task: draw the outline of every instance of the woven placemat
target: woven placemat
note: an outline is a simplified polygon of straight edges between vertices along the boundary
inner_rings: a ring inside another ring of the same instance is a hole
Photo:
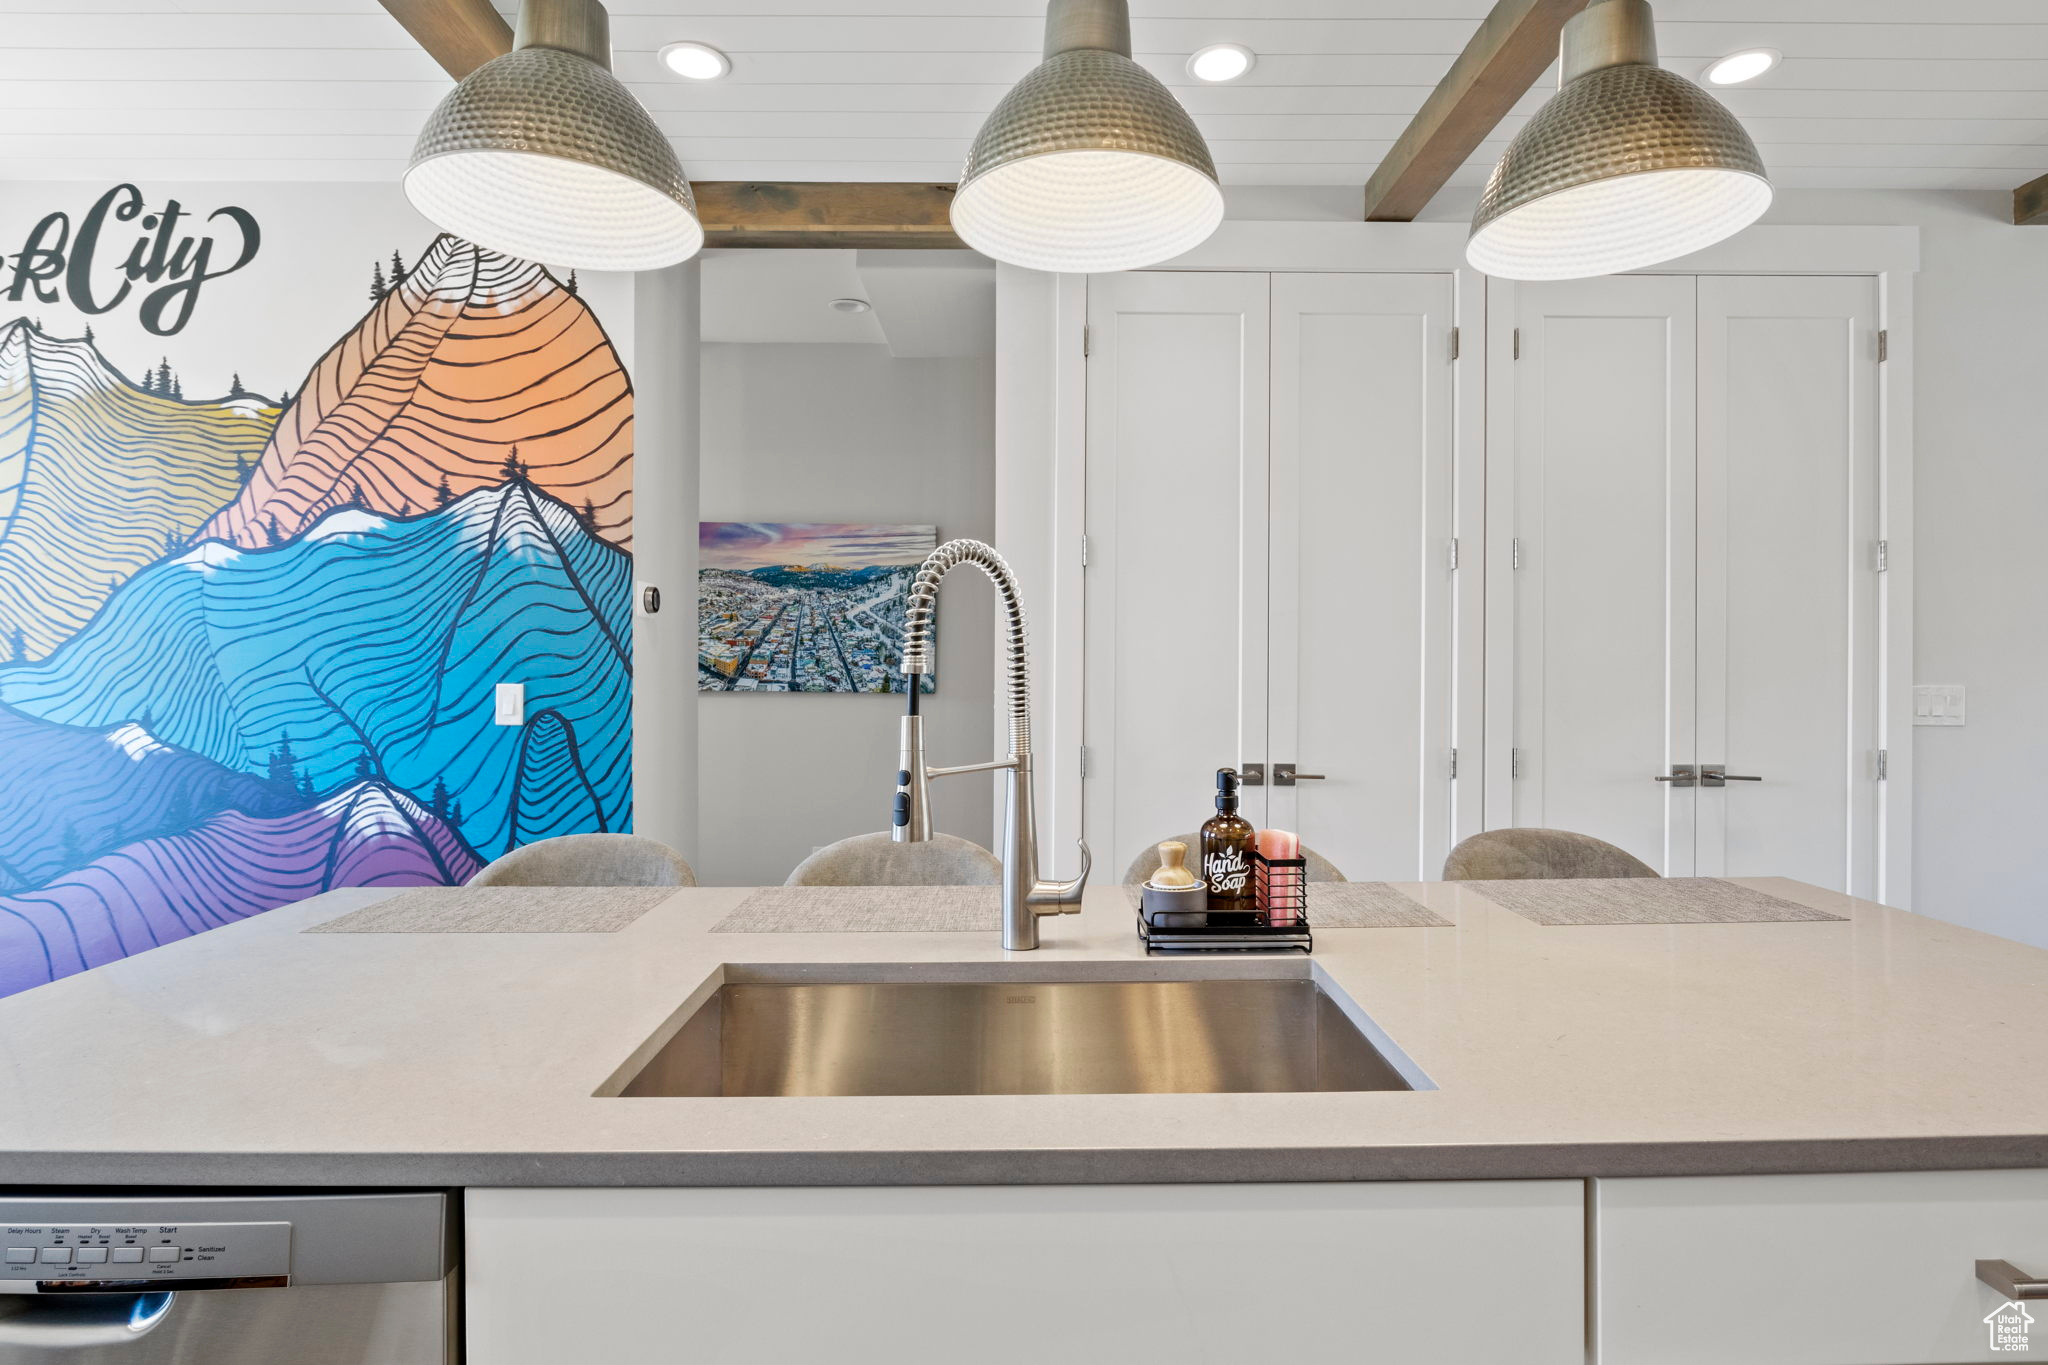
[[[1633,879],[1486,880],[1461,883],[1487,899],[1539,924],[1557,926],[1702,924],[1810,921],[1840,921],[1845,917],[1716,878],[1637,878]]]
[[[713,928],[712,933],[958,932],[995,932],[1001,928],[1001,888],[970,886],[805,887],[768,888],[756,890]]]
[[[1312,882],[1308,888],[1308,918],[1312,929],[1450,927],[1452,922],[1386,882]],[[1141,904],[1142,888],[1128,885],[1124,889],[1134,908]]]
[[[434,887],[409,890],[377,904],[307,928],[306,933],[612,933],[627,927],[653,907],[675,894],[676,887],[551,887],[504,886],[500,887]]]

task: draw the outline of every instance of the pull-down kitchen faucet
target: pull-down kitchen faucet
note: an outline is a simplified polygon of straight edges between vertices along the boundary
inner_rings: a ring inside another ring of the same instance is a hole
[[[895,842],[929,841],[932,836],[927,783],[934,777],[1001,770],[1008,773],[1002,849],[1002,945],[1007,950],[1027,950],[1039,947],[1038,916],[1077,912],[1092,862],[1085,839],[1081,841],[1081,873],[1069,882],[1040,881],[1035,833],[1025,619],[1015,577],[995,549],[972,539],[955,539],[937,548],[921,565],[907,594],[902,671],[908,682],[908,710],[902,721],[900,760],[891,834]],[[924,760],[923,717],[919,714],[920,680],[933,671],[931,628],[939,584],[950,570],[964,563],[975,565],[991,579],[1001,597],[1007,620],[1007,684],[1010,751],[1006,759],[955,767],[931,768]]]

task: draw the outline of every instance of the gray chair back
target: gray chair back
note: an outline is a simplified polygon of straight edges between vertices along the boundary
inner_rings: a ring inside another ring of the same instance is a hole
[[[995,886],[1001,883],[1001,863],[985,848],[956,836],[935,833],[929,841],[896,843],[886,831],[847,838],[822,848],[801,861],[785,880],[786,886],[905,886],[950,885]]]
[[[1157,848],[1159,843],[1169,841],[1162,839],[1147,845],[1130,864],[1123,878],[1123,885],[1138,885],[1147,881],[1160,864]],[[1343,882],[1347,880],[1343,873],[1326,858],[1303,845],[1301,852],[1306,862],[1307,879],[1312,883]],[[1201,875],[1199,834],[1184,834],[1171,837],[1189,848],[1187,863],[1190,869]]]
[[[1569,831],[1537,828],[1505,828],[1482,832],[1463,841],[1449,853],[1444,868],[1444,881],[1539,879],[1654,878],[1660,874],[1625,850],[1597,838]]]
[[[467,884],[471,886],[672,886],[693,887],[698,884],[694,870],[679,853],[657,840],[626,833],[587,833],[550,838],[516,848],[483,867]]]

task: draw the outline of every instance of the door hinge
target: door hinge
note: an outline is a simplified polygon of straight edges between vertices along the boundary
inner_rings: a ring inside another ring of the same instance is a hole
[[[1522,775],[1522,765],[1519,747],[1515,747],[1510,750],[1510,771],[1511,780],[1519,780]]]
[[[1522,551],[1520,541],[1518,537],[1511,540],[1511,547],[1510,566],[1512,570],[1519,570],[1522,566]]]
[[[1513,329],[1512,338],[1512,358],[1518,361],[1521,357],[1522,349],[1521,329],[1518,327]]]
[[[1448,550],[1448,569],[1452,571],[1458,570],[1460,566],[1460,545],[1459,538],[1453,537],[1449,539]]]
[[[1876,779],[1880,781],[1888,780],[1888,749],[1878,749],[1876,756]]]
[[[1089,771],[1089,747],[1084,745],[1079,747],[1078,756],[1078,775],[1083,778],[1087,778]]]
[[[1084,534],[1079,537],[1079,558],[1081,567],[1086,568],[1090,566],[1090,548],[1089,537]]]
[[[1083,325],[1082,351],[1084,359],[1089,358],[1092,351],[1092,330],[1091,326]]]
[[[1888,329],[1879,329],[1877,333],[1877,360],[1881,363],[1888,361]]]
[[[1448,778],[1454,782],[1458,775],[1458,751],[1457,747],[1452,747],[1449,751]]]
[[[1449,358],[1453,361],[1460,359],[1461,351],[1461,339],[1460,328],[1455,326],[1449,329]]]
[[[1875,567],[1877,573],[1888,573],[1888,540],[1881,539],[1876,542]]]

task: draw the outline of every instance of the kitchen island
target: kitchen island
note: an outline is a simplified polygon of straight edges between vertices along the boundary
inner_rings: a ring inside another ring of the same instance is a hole
[[[782,1276],[781,1292],[813,1292],[799,1262],[744,1243],[736,1229],[777,1228],[831,1263],[843,1322],[893,1310],[860,1271],[864,1248],[887,1246],[887,1282],[1020,1258],[1006,1274],[1099,1282],[1118,1258],[1201,1241],[1194,1228],[1260,1243],[1285,1266],[1341,1243],[1365,1258],[1329,1287],[1375,1285],[1399,1323],[1364,1341],[1415,1347],[1490,1259],[1513,1261],[1513,1291],[1488,1292],[1523,1360],[1569,1359],[1591,1329],[1613,1344],[1656,1338],[1658,1283],[1711,1284],[1724,1305],[1765,1294],[1799,1304],[1780,1264],[1803,1265],[1817,1291],[1873,1256],[1906,1280],[1863,1279],[1874,1306],[1926,1322],[1926,1342],[1903,1347],[1898,1321],[1877,1322],[1869,1350],[1806,1355],[1757,1347],[1750,1304],[1747,1360],[1967,1360],[1958,1332],[1996,1299],[1968,1273],[1973,1258],[2048,1258],[2048,952],[1776,878],[1744,883],[1848,918],[1786,923],[1544,928],[1455,883],[1409,886],[1449,927],[1319,931],[1313,959],[1148,960],[1121,887],[1093,888],[1080,915],[1046,921],[1044,949],[1005,955],[992,933],[713,934],[746,890],[683,889],[620,932],[585,934],[302,934],[390,893],[342,890],[0,1002],[0,1169],[10,1185],[447,1187],[469,1189],[473,1360],[538,1361],[563,1345],[521,1310],[685,1264],[738,1314],[760,1318],[743,1286]],[[722,982],[789,978],[1068,981],[1276,975],[1304,972],[1358,1008],[1425,1088],[1301,1093],[621,1098],[622,1080]],[[1152,1301],[1122,1285],[1070,1323],[1057,1314],[982,1359],[1020,1359]],[[1213,1306],[1189,1317],[1190,1345],[1237,1342]],[[1714,1360],[1712,1328],[1701,1347],[1649,1356],[1611,1347],[1607,1360]],[[805,1336],[759,1356],[734,1347],[716,1359],[793,1359],[824,1344]],[[1484,1359],[1503,1339],[1476,1328],[1471,1347],[1411,1358]],[[1050,1243],[1033,1241],[1061,1209],[1074,1225]],[[993,1291],[960,1269],[963,1303]],[[1912,1296],[1932,1264],[1940,1303]],[[1584,1315],[1589,1261],[1601,1309]],[[678,1228],[716,1234],[696,1253]]]

